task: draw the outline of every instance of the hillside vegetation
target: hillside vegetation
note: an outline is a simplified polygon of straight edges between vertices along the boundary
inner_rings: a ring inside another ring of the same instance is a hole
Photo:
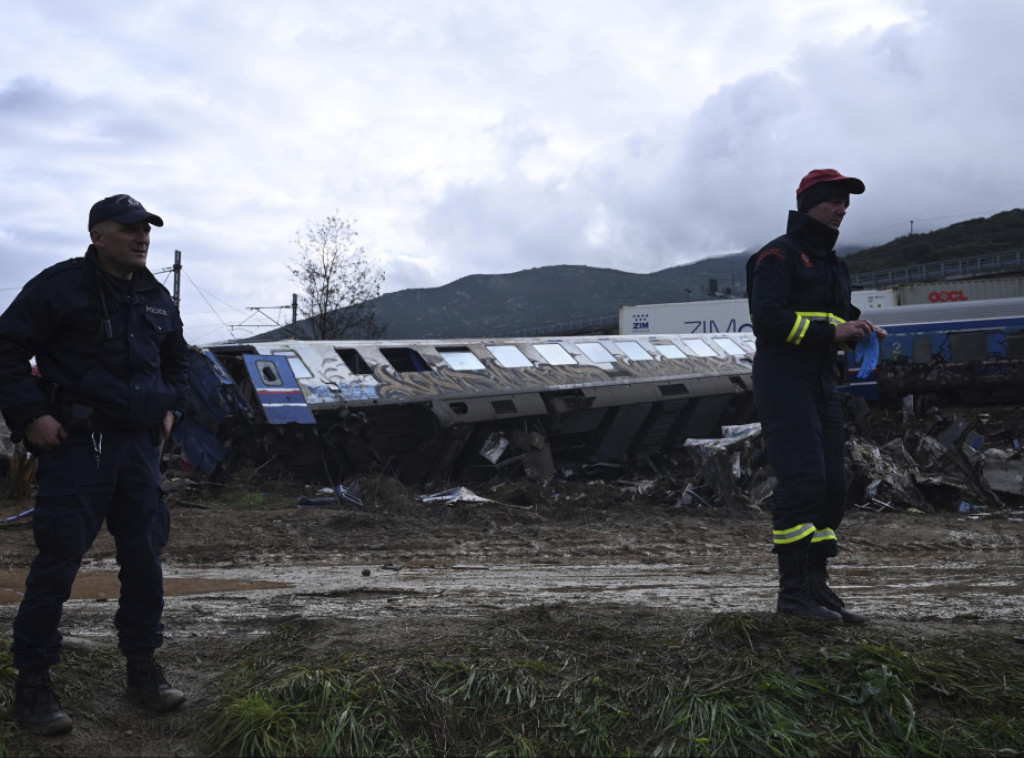
[[[927,233],[902,236],[882,245],[855,252],[846,256],[847,263],[852,273],[860,273],[942,261],[974,257],[1024,249],[1024,210],[1017,209],[997,214],[988,218],[977,218],[955,224]]]
[[[470,275],[440,287],[404,290],[383,295],[373,302],[381,321],[387,325],[386,339],[455,338],[510,335],[521,329],[543,334],[569,333],[575,321],[603,317],[609,324],[614,323],[620,306],[694,300],[742,295],[745,289],[745,265],[750,251],[706,259],[644,275],[581,265],[555,265],[496,275]],[[853,274],[1024,249],[1024,210],[1016,209],[985,218],[968,220],[928,233],[903,236],[879,246],[846,253],[846,259]],[[285,339],[291,335],[291,327],[273,330],[257,337],[263,340]],[[311,337],[301,321],[295,333],[300,338]]]

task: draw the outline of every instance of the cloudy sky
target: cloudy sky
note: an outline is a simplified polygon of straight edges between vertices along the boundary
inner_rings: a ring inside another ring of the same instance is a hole
[[[386,272],[385,291],[442,285],[468,274],[509,272],[550,264],[583,264],[641,273],[755,247],[781,232],[799,177],[813,167],[832,167],[864,179],[869,191],[855,200],[843,229],[844,243],[869,244],[959,221],[1024,206],[1024,67],[1019,49],[1024,33],[1024,3],[1014,0],[402,0],[135,0],[1,0],[0,62],[0,308],[38,269],[85,251],[87,209],[98,198],[125,191],[165,218],[166,227],[154,230],[149,265],[156,272],[171,266],[176,248],[183,256],[182,311],[188,339],[199,344],[268,328],[248,307],[288,304],[296,288],[287,271],[297,230],[335,213],[354,222],[360,241]]]

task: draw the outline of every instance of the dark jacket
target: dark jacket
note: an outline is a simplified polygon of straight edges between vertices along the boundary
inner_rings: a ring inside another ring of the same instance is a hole
[[[23,437],[26,423],[48,412],[66,424],[60,413],[74,403],[93,411],[88,421],[95,428],[148,429],[162,422],[168,410],[185,411],[188,400],[187,362],[188,346],[184,339],[181,318],[169,293],[146,268],[136,272],[130,281],[116,281],[100,270],[95,249],[91,245],[83,257],[71,259],[47,268],[28,282],[0,319],[0,408],[15,440]],[[43,381],[32,375],[30,360],[34,355]]]
[[[799,212],[791,211],[786,233],[766,245],[747,261],[747,292],[758,353],[765,351],[794,360],[832,363],[835,353],[835,324],[858,319],[860,312],[851,302],[851,285],[847,265],[833,250],[839,232]]]

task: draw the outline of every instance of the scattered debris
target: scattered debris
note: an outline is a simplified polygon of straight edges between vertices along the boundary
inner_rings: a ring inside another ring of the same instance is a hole
[[[0,520],[0,524],[8,524],[30,515],[34,512],[34,508],[30,508],[18,514],[1,519]]]
[[[316,497],[302,495],[295,499],[298,507],[318,507],[338,505],[343,500],[360,507],[363,505],[359,485],[355,483],[347,487],[343,485],[321,488],[318,492]]]
[[[757,423],[748,424],[722,427],[722,438],[689,439],[684,442],[684,448],[691,462],[696,468],[700,482],[712,491],[711,500],[716,503],[726,503],[759,507],[770,495],[775,481],[767,468],[761,440],[761,425]],[[694,498],[707,505],[706,499],[697,494],[696,486],[691,482],[683,493],[683,503],[689,498]]]
[[[477,495],[465,487],[457,487],[445,491],[428,495],[424,495],[417,497],[421,502],[425,503],[448,502],[446,503],[467,502],[497,502]]]

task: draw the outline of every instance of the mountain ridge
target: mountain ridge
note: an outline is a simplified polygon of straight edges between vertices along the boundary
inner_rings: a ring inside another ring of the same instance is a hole
[[[405,289],[370,300],[386,330],[384,339],[433,339],[499,336],[538,327],[600,317],[616,318],[620,306],[693,300],[742,294],[745,289],[745,262],[753,250],[717,256],[644,274],[578,264],[556,264],[504,274],[470,274],[438,287]],[[882,245],[845,252],[844,258],[853,274],[1024,248],[1024,210],[1014,209],[983,219],[973,219],[927,233],[902,236]],[[311,339],[309,324],[302,320],[295,325],[278,328],[242,341],[270,341],[290,338]]]

